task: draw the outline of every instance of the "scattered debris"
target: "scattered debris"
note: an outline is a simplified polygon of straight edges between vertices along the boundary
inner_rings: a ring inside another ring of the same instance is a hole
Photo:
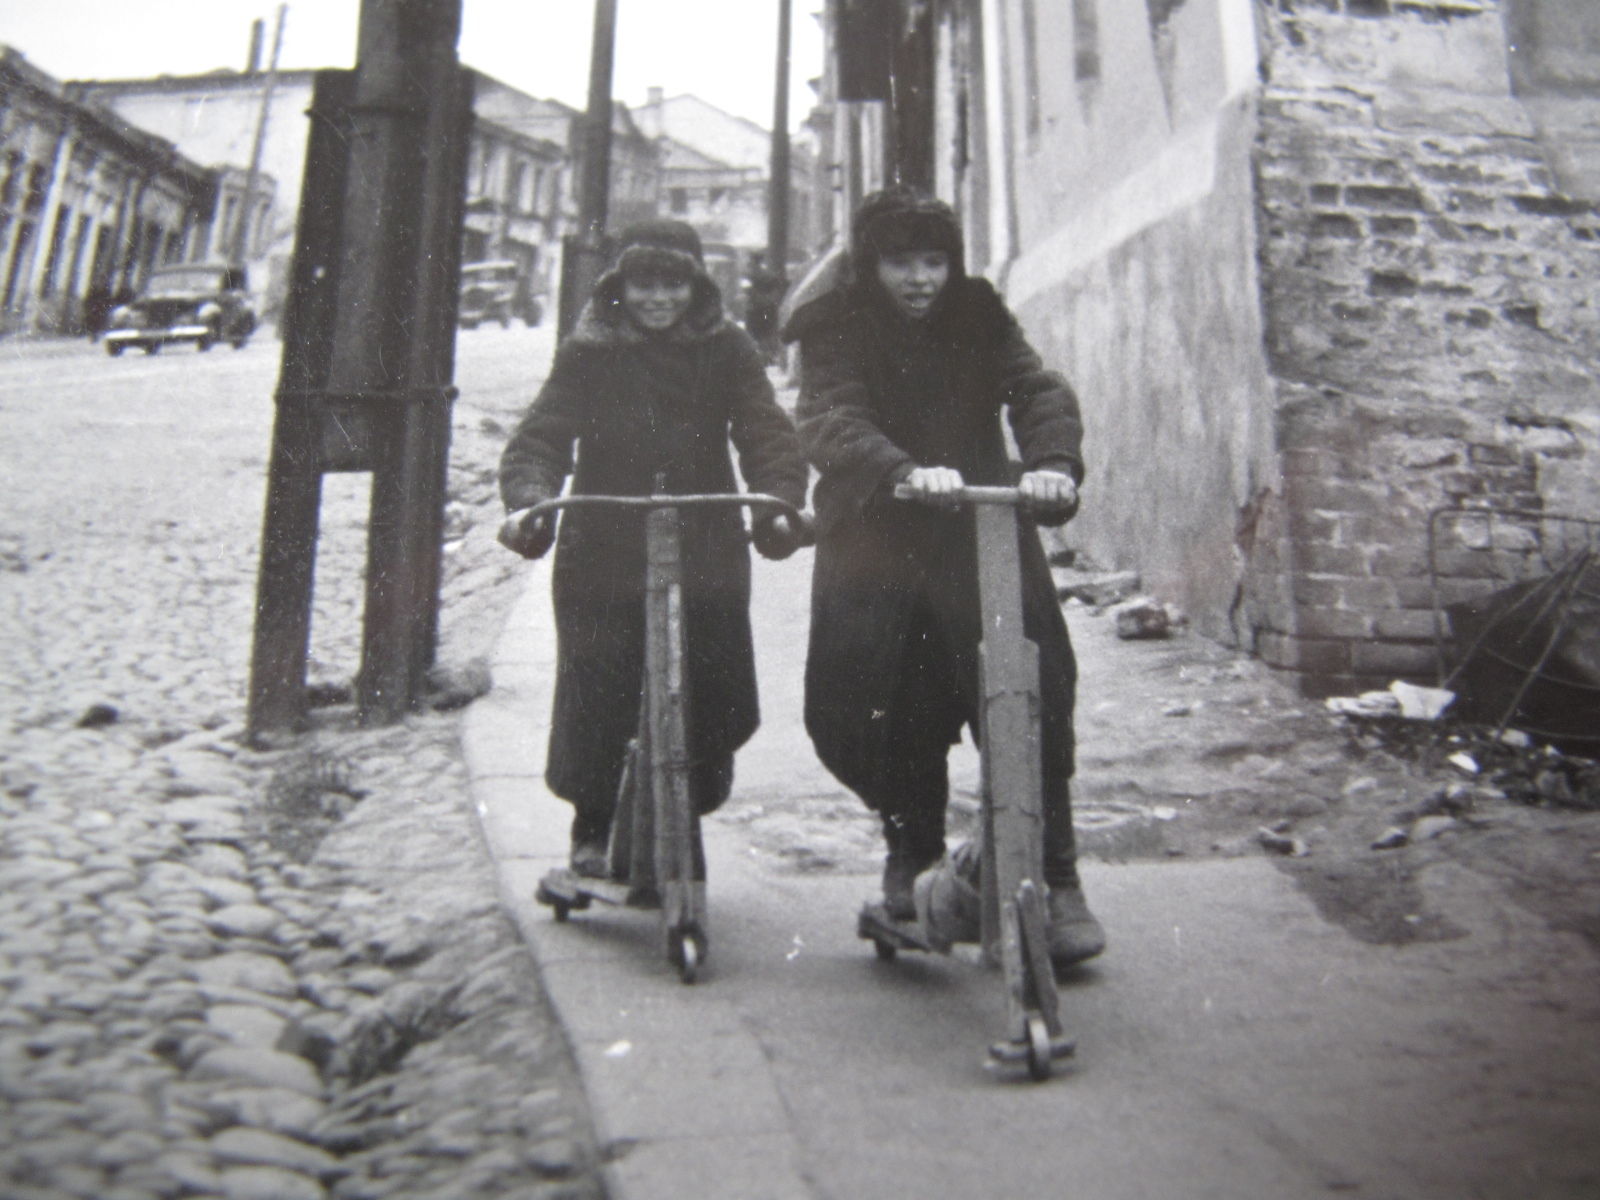
[[[1141,587],[1141,578],[1138,573],[1129,571],[1094,573],[1058,569],[1056,573],[1058,598],[1062,600],[1075,599],[1088,606],[1099,609],[1119,602],[1137,594]]]
[[[1512,585],[1483,598],[1451,605],[1448,610],[1455,657],[1449,682],[1461,693],[1457,714],[1463,719],[1501,729],[1514,725],[1571,754],[1600,754],[1600,562],[1592,541],[1545,577]]]
[[[1257,830],[1257,840],[1262,847],[1270,852],[1290,857],[1306,857],[1310,852],[1309,847],[1301,840],[1279,831],[1274,827],[1263,827]]]
[[[1354,697],[1329,697],[1324,704],[1330,711],[1346,716],[1372,718],[1396,716],[1411,720],[1433,721],[1441,718],[1455,699],[1455,693],[1445,689],[1424,687],[1397,680],[1392,682],[1387,690],[1366,692]]]
[[[1149,596],[1140,596],[1115,606],[1111,611],[1116,623],[1116,635],[1124,640],[1160,639],[1170,637],[1172,629],[1171,616],[1163,603]]]

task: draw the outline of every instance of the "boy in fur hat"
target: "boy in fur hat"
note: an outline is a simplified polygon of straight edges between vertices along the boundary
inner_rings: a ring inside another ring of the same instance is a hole
[[[800,345],[801,394],[797,414],[801,444],[820,475],[814,494],[818,535],[805,698],[806,725],[823,763],[881,817],[887,848],[883,903],[897,920],[920,917],[935,941],[977,939],[976,855],[960,852],[936,871],[944,852],[948,751],[965,725],[977,730],[980,620],[972,513],[936,506],[964,485],[1018,485],[1036,521],[1058,525],[1074,515],[1082,476],[1081,425],[1076,398],[1062,377],[1046,369],[993,287],[964,273],[961,226],[949,206],[903,187],[866,197],[855,216],[848,262],[834,264],[819,287],[799,286],[782,334]],[[1021,536],[1024,632],[1039,647],[1045,863],[1051,957],[1058,969],[1092,957],[1104,948],[1104,932],[1085,904],[1077,873],[1070,807],[1076,663],[1038,537]],[[1000,420],[1003,409],[1023,458],[1020,481],[1009,458]],[[895,500],[894,488],[901,483],[934,505]]]
[[[681,221],[651,221],[624,230],[615,266],[599,281],[579,321],[556,353],[550,375],[510,438],[499,465],[500,492],[509,511],[526,508],[559,494],[570,473],[573,493],[633,495],[737,491],[729,442],[748,487],[803,506],[808,475],[791,422],[775,401],[761,354],[748,335],[725,318],[720,292],[705,270],[699,236]],[[579,875],[605,876],[607,843],[628,741],[637,728],[643,669],[645,549],[642,512],[581,507],[563,515],[558,539],[551,519],[525,523],[507,545],[527,557],[539,557],[556,541],[553,589],[559,655],[545,780],[552,792],[574,804],[570,864]],[[734,751],[752,736],[759,719],[749,618],[750,570],[744,521],[735,508],[711,508],[682,512],[686,658],[691,796],[701,814],[717,808],[731,790]],[[784,559],[798,547],[803,533],[781,515],[757,514],[748,540],[767,558]]]

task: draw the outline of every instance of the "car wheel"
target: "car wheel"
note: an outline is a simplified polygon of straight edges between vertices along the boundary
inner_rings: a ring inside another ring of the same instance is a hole
[[[462,329],[470,331],[476,329],[478,322],[474,320],[462,320],[461,325]]]
[[[105,346],[107,354],[111,357],[118,357],[122,354],[125,347],[121,342],[107,342]]]
[[[202,335],[197,339],[196,346],[197,350],[203,353],[209,351],[212,347],[215,341],[215,335],[208,333]]]
[[[249,340],[249,334],[242,334],[232,339],[230,343],[233,349],[238,350],[243,349]]]
[[[158,354],[161,348],[161,342],[150,342],[143,347],[147,356],[152,356]]]

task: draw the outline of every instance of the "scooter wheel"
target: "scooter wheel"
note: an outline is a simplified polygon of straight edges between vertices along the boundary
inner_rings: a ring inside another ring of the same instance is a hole
[[[874,949],[877,959],[883,962],[893,962],[897,957],[897,949],[893,944],[881,939],[873,939]]]
[[[552,902],[553,917],[555,921],[559,923],[565,923],[570,918],[571,906],[567,903],[559,900]]]
[[[1053,1064],[1050,1034],[1043,1018],[1037,1015],[1027,1017],[1028,1061],[1029,1076],[1036,1082],[1042,1082],[1050,1078]]]
[[[695,983],[702,956],[699,941],[692,932],[685,931],[677,935],[677,941],[674,956],[676,960],[681,981],[686,985]]]

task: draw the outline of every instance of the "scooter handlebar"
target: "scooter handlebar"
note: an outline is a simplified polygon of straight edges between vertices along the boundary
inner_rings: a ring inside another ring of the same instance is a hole
[[[808,514],[786,501],[766,493],[698,493],[692,494],[613,495],[583,494],[556,497],[508,514],[499,530],[499,539],[505,546],[516,547],[527,522],[568,508],[603,507],[644,510],[727,507],[736,507],[770,511],[789,518],[800,534],[800,545],[814,544],[813,522]]]
[[[964,485],[947,498],[942,497],[937,501],[926,499],[928,503],[954,503],[1017,506],[1025,503],[1018,488],[1003,486]],[[896,499],[918,501],[926,500],[921,494],[905,482],[895,484],[894,493]]]

